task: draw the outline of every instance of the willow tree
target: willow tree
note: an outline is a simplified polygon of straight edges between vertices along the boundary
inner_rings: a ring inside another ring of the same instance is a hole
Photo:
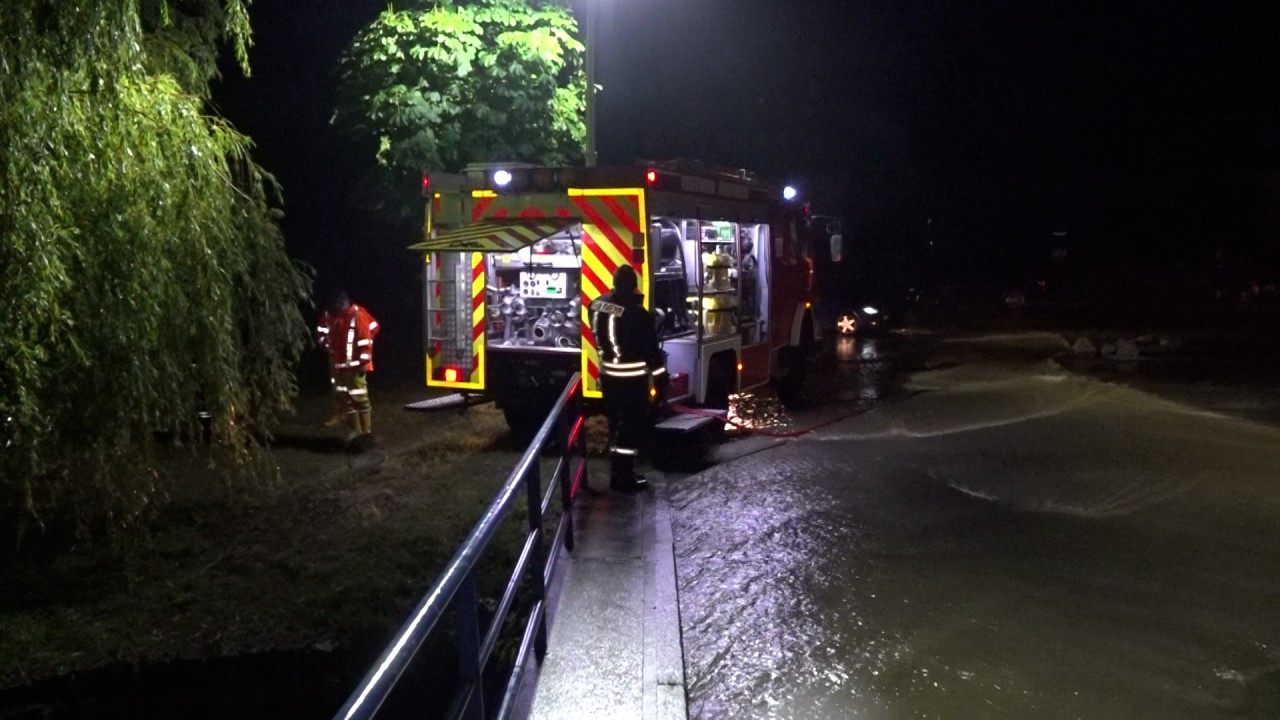
[[[164,493],[152,461],[156,434],[180,438],[209,436],[244,468],[263,435],[290,404],[294,388],[292,367],[306,340],[299,304],[310,294],[308,277],[286,255],[275,215],[272,180],[249,158],[250,141],[209,110],[208,98],[220,48],[229,46],[247,73],[248,20],[243,0],[6,0],[0,11],[0,309],[0,525],[72,517],[81,531],[132,526]]]
[[[340,91],[336,118],[376,147],[375,187],[389,207],[419,211],[411,195],[422,169],[457,170],[471,162],[508,161],[560,164],[580,160],[585,132],[584,46],[576,38],[577,24],[567,7],[554,0],[437,0],[417,9],[388,9],[360,31],[339,63]]]

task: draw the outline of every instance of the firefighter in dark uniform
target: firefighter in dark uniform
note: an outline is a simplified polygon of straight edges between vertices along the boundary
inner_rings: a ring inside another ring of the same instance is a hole
[[[638,291],[638,275],[630,265],[622,265],[613,276],[613,294],[598,299],[591,304],[592,322],[601,363],[602,390],[608,416],[611,460],[610,489],[626,491],[647,488],[647,479],[635,470],[637,456],[648,439],[652,417],[649,391],[651,380],[660,397],[664,397],[669,380],[665,365],[665,355],[659,345],[652,317],[643,305],[643,296]]]

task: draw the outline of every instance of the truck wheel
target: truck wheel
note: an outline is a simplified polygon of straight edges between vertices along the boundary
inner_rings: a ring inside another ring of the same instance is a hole
[[[703,405],[708,408],[725,409],[729,408],[729,399],[736,387],[735,378],[736,364],[732,354],[721,354],[712,358],[709,363],[706,395]]]
[[[711,358],[708,367],[707,387],[703,408],[728,411],[731,396],[736,390],[736,357],[731,353],[723,353]],[[706,426],[698,433],[699,441],[709,444],[716,444],[723,440],[725,435],[725,423],[715,422]]]
[[[531,402],[503,406],[502,410],[507,424],[516,440],[523,445],[532,441],[551,409],[551,405]]]
[[[802,326],[801,341],[799,345],[785,347],[779,350],[779,365],[785,370],[785,374],[774,379],[774,385],[780,400],[786,405],[796,405],[803,400],[803,387],[808,374],[809,364],[813,354],[814,343],[811,317],[806,315]]]

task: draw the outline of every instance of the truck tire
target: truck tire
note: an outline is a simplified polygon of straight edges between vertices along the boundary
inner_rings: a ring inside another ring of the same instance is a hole
[[[548,402],[528,401],[504,405],[502,409],[505,420],[514,438],[522,445],[532,441],[551,410],[554,401]]]
[[[728,411],[731,396],[737,390],[736,358],[731,352],[725,352],[712,357],[709,362],[706,392],[702,406],[706,408]],[[698,442],[709,444],[717,444],[724,439],[726,431],[724,423],[716,422],[707,425],[697,433]]]
[[[706,394],[703,405],[708,408],[725,409],[729,407],[730,396],[736,391],[736,360],[732,353],[722,353],[711,358],[708,367],[708,376]]]
[[[774,386],[781,401],[786,405],[795,405],[802,402],[804,385],[808,375],[810,361],[813,355],[814,341],[811,316],[806,314],[802,326],[800,344],[786,347],[779,350],[779,365],[785,372],[774,379]]]

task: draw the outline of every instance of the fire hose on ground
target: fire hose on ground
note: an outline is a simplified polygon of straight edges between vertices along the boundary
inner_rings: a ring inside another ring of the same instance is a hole
[[[836,416],[805,429],[790,431],[783,431],[755,428],[733,419],[714,411],[700,408],[695,408],[676,403],[667,405],[667,408],[676,413],[711,418],[727,423],[747,433],[782,439],[794,439],[840,421],[863,413],[866,409],[861,409]]]

